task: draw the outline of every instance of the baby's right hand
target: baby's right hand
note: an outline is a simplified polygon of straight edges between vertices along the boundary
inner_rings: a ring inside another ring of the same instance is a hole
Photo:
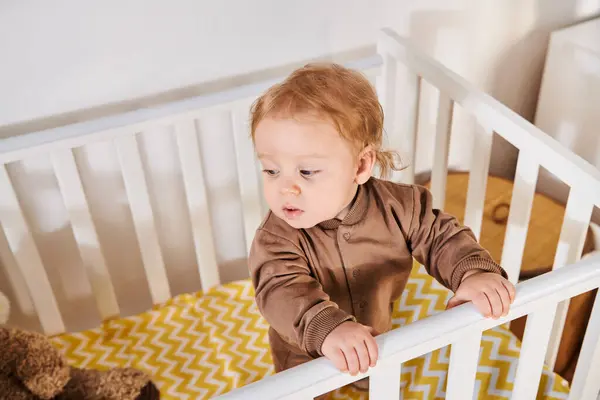
[[[346,321],[335,328],[325,339],[322,345],[321,351],[324,356],[333,362],[338,369],[343,372],[350,372],[354,377],[358,372],[365,373],[369,367],[375,367],[378,357],[378,349],[377,344],[373,336],[371,328],[355,322],[350,321]]]

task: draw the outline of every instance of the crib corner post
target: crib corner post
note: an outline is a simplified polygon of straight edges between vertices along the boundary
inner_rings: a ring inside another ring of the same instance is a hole
[[[387,147],[399,150],[402,156],[403,171],[393,171],[390,180],[410,184],[414,183],[415,175],[415,164],[418,127],[419,109],[421,90],[421,76],[411,68],[404,44],[397,36],[387,29],[383,29],[380,33],[377,43],[377,52],[382,58],[382,72],[378,82],[378,94],[384,113],[384,125],[383,129]],[[404,74],[398,74],[399,64],[404,64]],[[402,97],[398,99],[398,93],[402,93]],[[405,164],[404,159],[409,160]]]
[[[582,345],[580,353],[580,357],[577,363],[573,379],[569,396],[569,400],[584,399],[596,400],[597,396],[600,396],[600,295],[597,291],[595,298],[594,304]]]

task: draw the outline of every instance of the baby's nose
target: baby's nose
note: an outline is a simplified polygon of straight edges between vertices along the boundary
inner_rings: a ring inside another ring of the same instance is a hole
[[[300,188],[297,184],[293,183],[290,182],[290,183],[283,185],[281,192],[285,195],[292,195],[296,196],[300,194],[301,192]]]

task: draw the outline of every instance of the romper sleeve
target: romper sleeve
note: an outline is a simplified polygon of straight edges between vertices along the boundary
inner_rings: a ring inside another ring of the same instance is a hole
[[[476,269],[497,273],[507,278],[507,274],[503,268],[494,261],[489,253],[483,248],[479,244],[471,229],[459,223],[456,218],[440,210],[433,208],[431,194],[424,186],[412,185],[412,196],[411,219],[407,234],[409,243],[414,258],[421,263],[434,278],[453,291],[457,291],[465,272]]]
[[[260,312],[272,328],[289,343],[298,347],[313,357],[322,356],[321,346],[327,335],[335,328],[345,321],[355,321],[354,317],[339,308],[323,290],[320,284],[311,274],[305,254],[297,245],[288,239],[260,228],[256,233],[249,255],[249,269],[255,292],[256,303]]]

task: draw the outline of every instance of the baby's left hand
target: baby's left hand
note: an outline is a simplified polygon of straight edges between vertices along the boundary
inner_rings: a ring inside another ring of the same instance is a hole
[[[515,289],[513,284],[499,274],[477,270],[466,272],[454,296],[448,301],[447,310],[471,300],[478,310],[486,317],[492,317],[495,319],[508,314],[510,306],[514,300],[515,294]]]

